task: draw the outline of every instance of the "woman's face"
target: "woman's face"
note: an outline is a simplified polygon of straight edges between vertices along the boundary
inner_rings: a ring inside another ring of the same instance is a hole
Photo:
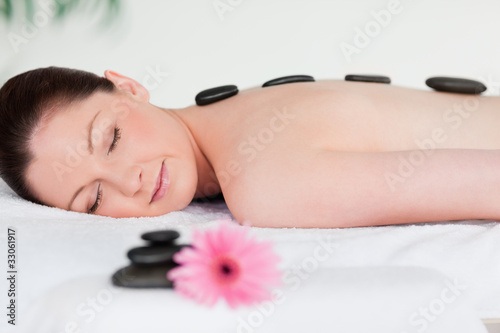
[[[53,115],[42,121],[38,130],[33,134],[31,148],[34,158],[27,171],[28,182],[40,200],[48,205],[79,212],[92,212],[99,215],[121,217],[156,216],[186,207],[194,196],[197,184],[197,171],[195,157],[187,128],[172,111],[163,110],[150,104],[148,92],[136,82],[112,72],[106,72],[106,76],[119,88],[117,93],[96,93],[84,100],[61,110],[56,110]]]

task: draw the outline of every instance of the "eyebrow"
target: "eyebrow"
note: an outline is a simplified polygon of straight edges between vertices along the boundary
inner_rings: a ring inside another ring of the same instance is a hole
[[[87,139],[88,143],[87,148],[89,154],[93,154],[94,146],[93,148],[92,137],[92,132],[95,120],[101,111],[100,109],[95,115],[90,122],[88,126],[88,134]],[[75,193],[70,201],[69,205],[67,210],[71,211],[71,207],[74,202],[76,198],[84,188],[84,186],[81,186]]]

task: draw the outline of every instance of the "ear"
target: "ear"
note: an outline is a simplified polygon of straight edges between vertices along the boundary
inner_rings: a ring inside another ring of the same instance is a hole
[[[117,89],[124,92],[129,93],[141,100],[149,102],[150,96],[148,91],[141,84],[134,80],[110,70],[106,70],[104,74],[107,79],[111,81],[115,85]]]

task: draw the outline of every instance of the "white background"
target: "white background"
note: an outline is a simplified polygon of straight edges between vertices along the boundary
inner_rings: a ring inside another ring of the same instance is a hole
[[[64,66],[88,70],[101,75],[107,69],[112,69],[149,85],[152,95],[152,103],[164,107],[183,107],[194,103],[194,96],[201,90],[224,84],[235,84],[241,89],[257,86],[272,78],[294,74],[308,74],[320,79],[342,79],[348,73],[380,74],[390,76],[393,84],[428,89],[424,83],[427,77],[441,75],[465,77],[483,81],[489,88],[489,94],[498,94],[500,77],[499,16],[500,2],[493,0],[422,0],[365,0],[361,1],[323,0],[296,1],[292,0],[238,0],[140,1],[122,0],[119,16],[107,29],[98,25],[105,7],[102,3],[96,12],[81,8],[69,15],[63,23],[46,23],[43,18],[51,15],[50,11],[37,8],[38,29],[34,32],[26,27],[26,21],[19,19],[9,24],[1,24],[0,83],[22,71],[44,66]],[[358,51],[347,56],[341,46],[350,45]],[[152,81],[149,73],[156,70],[162,73],[157,81]],[[14,36],[24,38],[22,43],[13,43]],[[216,10],[216,5],[225,6],[226,11]],[[397,8],[391,13],[387,8]]]

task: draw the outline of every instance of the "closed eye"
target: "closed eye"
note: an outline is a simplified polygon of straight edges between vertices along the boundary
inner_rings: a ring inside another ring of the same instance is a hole
[[[101,185],[99,184],[96,201],[95,202],[94,204],[88,211],[89,214],[94,214],[99,207],[101,202],[102,194],[102,192]]]
[[[102,198],[102,193],[101,184],[99,184],[98,190],[95,203],[93,205],[88,211],[89,214],[93,214],[96,212],[100,205]],[[110,153],[116,148],[117,144],[121,137],[121,130],[119,127],[115,127],[113,140],[108,151],[108,155]]]
[[[114,135],[113,140],[110,147],[108,151],[108,154],[112,152],[116,147],[117,144],[121,137],[121,130],[119,127],[115,127],[114,131]]]

